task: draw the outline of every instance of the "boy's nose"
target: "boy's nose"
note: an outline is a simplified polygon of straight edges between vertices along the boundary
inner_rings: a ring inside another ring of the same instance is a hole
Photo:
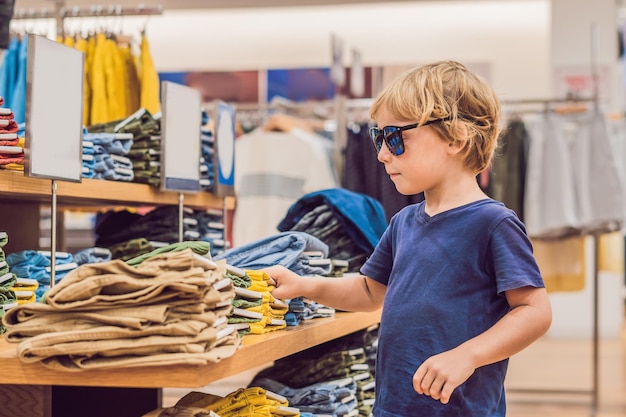
[[[377,158],[379,162],[384,163],[389,161],[392,155],[388,148],[386,144],[384,143],[377,155]]]

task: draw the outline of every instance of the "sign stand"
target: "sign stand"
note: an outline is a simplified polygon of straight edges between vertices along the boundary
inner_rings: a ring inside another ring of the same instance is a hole
[[[25,167],[24,172],[26,176],[51,179],[51,250],[50,287],[54,287],[56,278],[57,212],[57,180],[82,182],[82,133],[84,56],[82,52],[34,34],[28,34],[28,45],[26,91]],[[54,126],[64,126],[55,130]]]

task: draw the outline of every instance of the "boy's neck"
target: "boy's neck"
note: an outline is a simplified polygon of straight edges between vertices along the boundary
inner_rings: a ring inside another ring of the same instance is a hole
[[[489,198],[482,190],[474,178],[467,178],[460,181],[456,181],[452,184],[442,186],[436,189],[430,190],[425,190],[424,195],[426,204],[425,209],[426,213],[431,216],[477,201]]]

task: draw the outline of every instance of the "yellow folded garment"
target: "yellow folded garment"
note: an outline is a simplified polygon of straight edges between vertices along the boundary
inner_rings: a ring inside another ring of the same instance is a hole
[[[624,273],[624,236],[621,231],[601,235],[598,240],[599,244],[598,259],[598,267],[599,271],[618,273]]]
[[[548,292],[570,292],[583,290],[585,285],[585,237],[573,237],[567,239],[544,241],[546,240],[533,240],[532,242],[535,256]]]
[[[14,290],[14,292],[16,296],[16,300],[18,304],[33,303],[34,303],[36,299],[36,295],[34,291]]]
[[[24,171],[24,164],[22,163],[8,163],[10,164],[6,164],[0,165],[0,169],[10,170],[17,171]]]

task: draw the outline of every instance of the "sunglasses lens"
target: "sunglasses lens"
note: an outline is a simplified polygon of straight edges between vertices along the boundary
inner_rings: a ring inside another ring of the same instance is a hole
[[[398,128],[391,126],[383,128],[385,140],[390,150],[393,155],[397,156],[401,155],[404,151],[404,145],[401,132]]]
[[[383,138],[382,134],[379,129],[374,127],[369,129],[370,138],[375,148],[377,153],[379,152],[382,147],[383,143]]]

